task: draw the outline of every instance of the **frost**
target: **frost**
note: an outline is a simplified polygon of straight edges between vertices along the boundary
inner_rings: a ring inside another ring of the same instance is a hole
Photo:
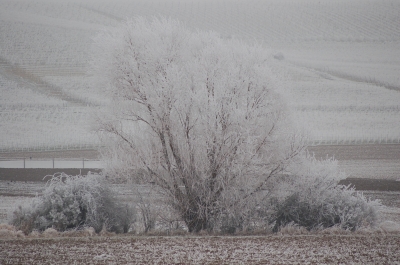
[[[44,231],[44,235],[53,233],[55,231],[63,231],[88,227],[92,227],[97,232],[106,229],[118,232],[127,232],[132,221],[133,223],[133,210],[126,205],[121,205],[115,198],[115,191],[110,188],[106,180],[103,176],[89,173],[87,176],[71,176],[61,173],[53,176],[48,182],[43,192],[42,196],[36,198],[29,207],[24,208],[20,207],[14,214],[12,223],[28,234],[34,229]]]
[[[379,228],[383,230],[384,232],[389,233],[400,233],[400,224],[392,221],[385,221],[379,224]]]

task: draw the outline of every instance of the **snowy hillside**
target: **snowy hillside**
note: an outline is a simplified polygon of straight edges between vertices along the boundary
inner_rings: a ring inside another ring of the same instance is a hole
[[[179,19],[192,29],[211,30],[219,32],[223,38],[233,38],[259,42],[271,50],[271,65],[294,112],[294,118],[300,126],[309,131],[312,140],[363,141],[399,141],[400,134],[400,2],[396,0],[336,0],[332,1],[304,0],[120,0],[114,1],[98,0],[0,0],[0,149],[21,148],[42,148],[71,146],[77,148],[98,144],[90,131],[91,113],[101,107],[106,99],[89,86],[90,78],[87,73],[92,38],[101,28],[114,26],[126,18],[134,16],[167,16]]]

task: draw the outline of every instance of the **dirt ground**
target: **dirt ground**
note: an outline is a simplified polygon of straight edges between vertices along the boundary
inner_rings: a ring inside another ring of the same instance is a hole
[[[277,235],[238,237],[217,237],[213,236],[193,237],[155,237],[150,236],[144,237],[133,236],[123,237],[50,238],[16,239],[0,240],[0,264],[394,264],[400,264],[400,235],[377,234],[361,235],[354,234],[348,235],[332,234],[318,235]]]

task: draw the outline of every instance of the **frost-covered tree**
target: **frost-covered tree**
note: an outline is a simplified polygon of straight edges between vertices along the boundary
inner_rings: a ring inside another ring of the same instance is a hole
[[[110,105],[99,119],[99,129],[107,146],[103,152],[107,163],[106,174],[115,177],[127,177],[157,185],[160,193],[167,198],[186,224],[190,232],[213,228],[219,220],[238,213],[242,215],[249,209],[249,205],[256,205],[268,189],[270,180],[280,177],[294,163],[304,147],[291,128],[284,103],[279,94],[268,67],[269,53],[261,47],[233,40],[225,40],[211,32],[192,32],[175,20],[138,18],[126,22],[112,31],[102,32],[95,41],[96,50],[92,65],[98,86],[106,90],[110,97]]]
[[[233,40],[223,40],[216,33],[190,31],[177,21],[162,19],[147,20],[138,18],[126,22],[113,31],[101,34],[96,41],[97,46],[93,66],[99,86],[108,91],[110,98],[109,108],[99,119],[99,128],[108,147],[103,151],[107,165],[106,173],[115,178],[127,178],[137,182],[154,183],[184,221],[190,232],[216,228],[229,232],[252,222],[261,224],[266,212],[269,220],[275,222],[275,230],[291,221],[310,229],[321,226],[326,227],[339,224],[343,227],[354,229],[365,221],[372,223],[375,219],[374,207],[361,196],[356,196],[351,189],[336,186],[342,176],[333,160],[317,161],[305,153],[303,141],[294,132],[283,100],[279,93],[280,86],[274,81],[268,66],[269,53],[261,47]],[[272,197],[276,202],[268,205]]]
[[[305,146],[292,127],[283,100],[279,95],[277,86],[268,67],[269,53],[261,47],[233,40],[223,40],[216,33],[190,31],[177,21],[161,19],[147,20],[139,18],[127,22],[112,31],[102,33],[96,40],[96,51],[92,66],[99,86],[109,93],[111,103],[99,119],[99,129],[107,147],[103,151],[107,165],[105,174],[117,178],[128,178],[138,182],[153,183],[186,224],[190,232],[196,232],[204,229],[231,232],[235,229],[274,222],[274,229],[292,222],[310,229],[338,225],[344,228],[355,229],[365,223],[373,224],[376,219],[376,202],[368,202],[364,197],[348,187],[337,186],[338,181],[344,177],[333,160],[318,161],[304,151]]]

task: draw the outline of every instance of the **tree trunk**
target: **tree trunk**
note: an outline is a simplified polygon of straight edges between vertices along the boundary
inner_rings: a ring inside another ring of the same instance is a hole
[[[187,208],[186,207],[181,209],[182,216],[185,223],[188,228],[189,233],[195,232],[194,233],[200,232],[202,230],[210,230],[212,227],[210,221],[210,219],[211,213],[205,211],[200,209],[207,209],[204,204],[200,206],[193,201],[192,200],[192,204]]]
[[[211,228],[210,225],[209,220],[208,220],[205,218],[199,218],[193,217],[195,218],[185,218],[185,224],[187,225],[189,233],[197,233],[201,231],[202,230],[208,230]]]

